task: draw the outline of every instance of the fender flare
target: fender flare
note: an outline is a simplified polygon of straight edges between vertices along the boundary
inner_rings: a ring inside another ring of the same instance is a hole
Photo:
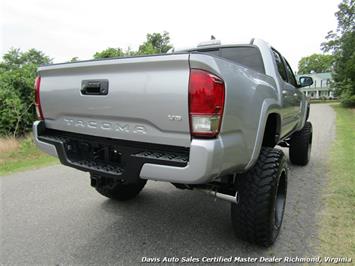
[[[273,99],[265,99],[262,105],[258,126],[255,142],[253,149],[253,151],[250,159],[244,169],[245,171],[252,167],[257,160],[261,149],[266,126],[267,120],[270,114],[275,113],[279,115],[281,118],[280,110],[280,106],[277,100]]]

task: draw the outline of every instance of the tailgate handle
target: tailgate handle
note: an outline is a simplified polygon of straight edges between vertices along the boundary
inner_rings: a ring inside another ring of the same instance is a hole
[[[82,80],[81,85],[81,93],[84,95],[107,95],[108,93],[108,80],[106,79],[101,79],[99,80]]]

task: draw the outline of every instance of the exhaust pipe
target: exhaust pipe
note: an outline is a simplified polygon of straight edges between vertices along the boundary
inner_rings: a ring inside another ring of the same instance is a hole
[[[235,196],[230,195],[226,194],[211,190],[205,189],[197,189],[197,190],[205,193],[216,198],[227,201],[233,203],[238,204],[239,200],[238,192],[235,193]]]

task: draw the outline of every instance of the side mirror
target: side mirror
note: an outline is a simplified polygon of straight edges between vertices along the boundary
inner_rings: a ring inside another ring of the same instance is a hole
[[[299,79],[299,83],[300,87],[304,87],[311,86],[313,84],[313,80],[312,77],[305,76],[301,76]]]

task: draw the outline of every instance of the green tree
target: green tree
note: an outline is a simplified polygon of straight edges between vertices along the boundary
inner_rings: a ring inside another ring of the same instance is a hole
[[[323,54],[312,54],[312,55],[305,57],[301,58],[301,59],[298,64],[298,73],[301,74],[307,74],[312,72],[313,71],[317,73],[328,72],[332,70],[332,65],[334,61],[334,57],[333,55]]]
[[[102,51],[95,53],[93,57],[96,59],[103,58],[107,58],[127,56],[145,55],[154,54],[158,54],[165,53],[173,47],[169,44],[170,40],[169,32],[164,32],[162,33],[148,33],[146,36],[146,40],[139,47],[138,51],[134,51],[129,46],[125,51],[120,48],[108,48]]]
[[[335,56],[334,73],[334,85],[338,94],[341,98],[343,104],[349,106],[355,106],[355,0],[343,0],[338,6],[339,10],[335,14],[338,20],[338,24],[336,32],[330,31],[326,37],[326,42],[321,44],[322,50],[326,52],[330,52]]]
[[[2,61],[0,63],[0,70],[2,71],[15,70],[27,65],[36,65],[47,64],[51,62],[52,60],[42,52],[35,49],[29,49],[29,50],[25,52],[21,52],[20,49],[11,48],[7,53],[3,55]]]
[[[127,56],[133,56],[137,55],[137,51],[132,50],[130,46],[124,51],[124,55]]]
[[[0,63],[0,135],[21,135],[30,130],[33,121],[36,117],[34,105],[34,91],[33,86],[37,68],[41,64],[46,64],[51,63],[51,59],[40,51],[33,49],[23,52],[18,49],[10,49],[3,57]]]
[[[70,61],[68,62],[75,62],[79,61],[79,58],[77,57],[72,57]]]
[[[139,46],[138,53],[143,55],[146,54],[156,54],[165,53],[173,47],[168,43],[170,42],[170,38],[169,33],[165,31],[166,32],[160,33],[155,33],[149,34],[149,32],[146,36],[147,40],[141,45]]]
[[[108,48],[100,52],[96,52],[93,57],[96,59],[105,58],[120,57],[125,55],[121,48]]]

